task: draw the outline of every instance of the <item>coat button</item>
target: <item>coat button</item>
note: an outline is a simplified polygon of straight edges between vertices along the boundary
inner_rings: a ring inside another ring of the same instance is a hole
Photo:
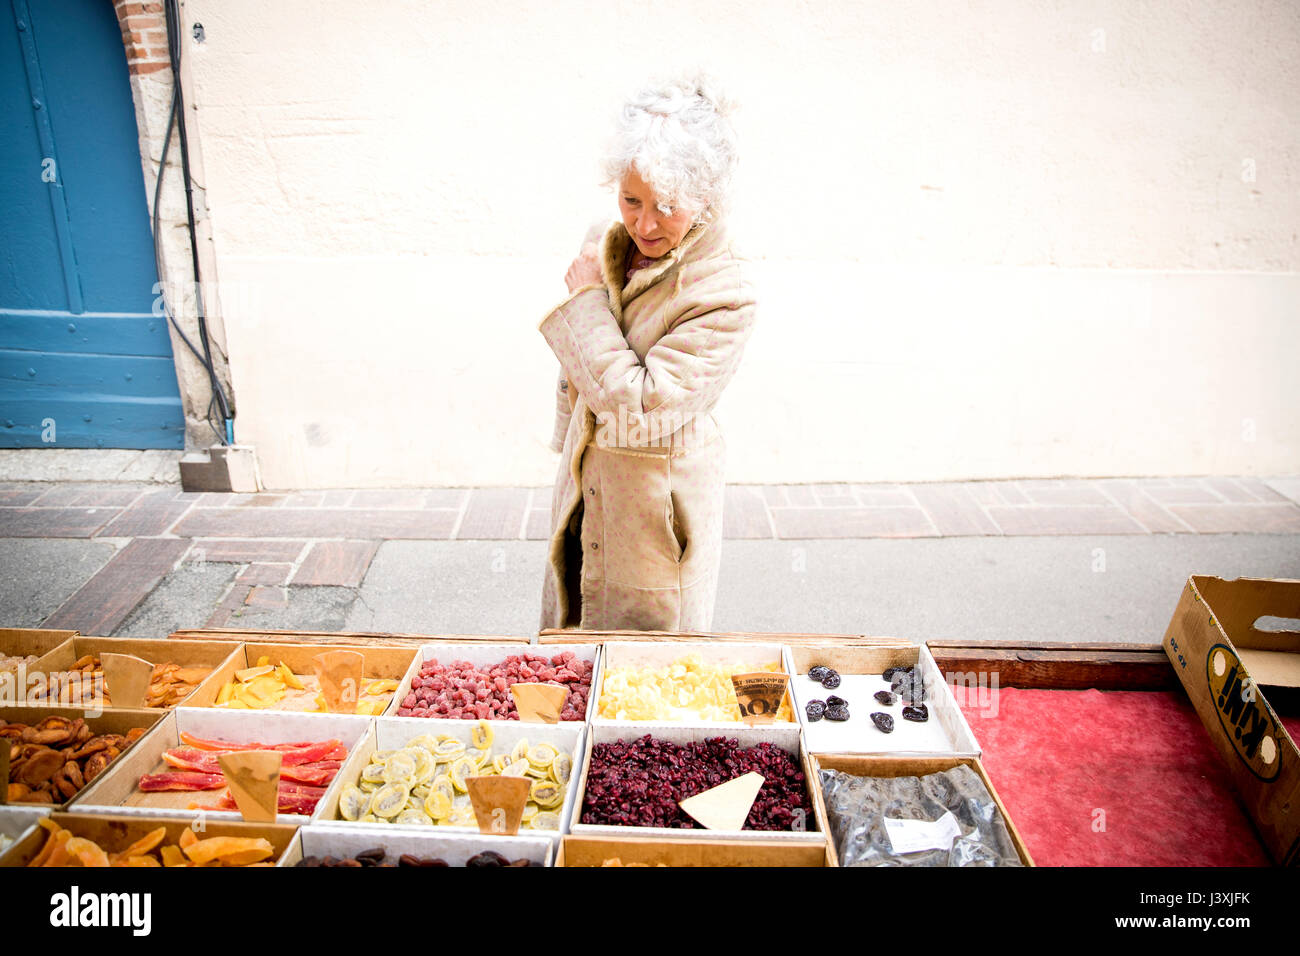
[[[589,489],[589,494],[594,495],[595,495],[596,492],[593,486]]]

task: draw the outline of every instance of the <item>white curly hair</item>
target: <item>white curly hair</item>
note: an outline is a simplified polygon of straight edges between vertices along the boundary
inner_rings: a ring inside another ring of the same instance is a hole
[[[632,166],[660,200],[659,210],[667,215],[675,205],[695,210],[695,223],[711,221],[724,213],[730,185],[738,157],[735,131],[728,118],[738,105],[724,95],[714,78],[698,69],[672,78],[654,80],[627,97],[617,117],[601,168],[605,177],[601,185],[617,187],[621,179]]]

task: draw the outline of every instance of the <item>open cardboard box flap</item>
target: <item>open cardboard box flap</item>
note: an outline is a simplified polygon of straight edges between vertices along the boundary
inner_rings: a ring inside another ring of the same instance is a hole
[[[1291,623],[1272,622],[1288,628],[1300,617],[1300,580],[1228,579],[1192,574],[1184,589],[1163,640],[1164,649],[1215,747],[1228,766],[1230,777],[1271,856],[1281,865],[1300,865],[1300,752],[1259,687],[1300,687],[1300,632],[1293,630],[1261,630],[1258,625],[1263,617],[1290,619]]]

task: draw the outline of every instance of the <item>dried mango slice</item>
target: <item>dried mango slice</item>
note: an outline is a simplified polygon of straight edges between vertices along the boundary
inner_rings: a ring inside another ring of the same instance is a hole
[[[216,705],[222,705],[227,703],[231,700],[237,686],[237,682],[228,682],[222,686],[215,701]]]
[[[474,747],[482,750],[486,750],[490,748],[494,739],[494,732],[490,724],[486,721],[480,720],[471,730],[471,741]]]
[[[193,864],[202,865],[215,862],[243,861],[231,865],[241,865],[262,860],[274,854],[274,847],[265,838],[213,837],[196,841],[188,847],[183,848],[186,855]]]
[[[158,847],[166,837],[166,827],[158,827],[127,847],[120,855],[124,858],[146,854]]]
[[[160,853],[162,858],[162,862],[165,867],[183,867],[188,865],[186,861],[183,853],[179,847],[175,845],[168,845],[161,848]]]
[[[259,677],[273,673],[275,669],[269,665],[269,658],[264,657],[259,660],[268,661],[268,663],[236,671],[235,676],[238,681],[242,683],[250,682]]]
[[[353,713],[362,716],[380,716],[387,707],[387,703],[380,701],[364,701],[358,701]]]
[[[376,696],[387,693],[395,692],[399,685],[398,681],[390,679],[380,679],[378,680],[373,680],[364,688],[364,694],[368,696]]]
[[[354,822],[367,812],[371,802],[371,797],[356,786],[348,785],[343,788],[339,800],[339,814],[342,819]]]
[[[301,681],[290,669],[288,666],[281,662],[276,669],[277,674],[284,684],[291,688],[299,690],[305,689],[305,685]]]
[[[377,817],[386,819],[394,817],[405,808],[410,795],[409,788],[401,784],[393,783],[380,788],[372,795],[370,803],[370,812]]]
[[[185,850],[199,842],[198,838],[192,829],[186,829],[178,840],[178,844],[181,850]]]

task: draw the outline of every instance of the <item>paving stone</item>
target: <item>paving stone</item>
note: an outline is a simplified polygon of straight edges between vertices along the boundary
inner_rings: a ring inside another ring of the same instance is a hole
[[[314,543],[292,580],[293,585],[357,587],[361,584],[371,560],[379,547],[378,541],[323,541]]]

